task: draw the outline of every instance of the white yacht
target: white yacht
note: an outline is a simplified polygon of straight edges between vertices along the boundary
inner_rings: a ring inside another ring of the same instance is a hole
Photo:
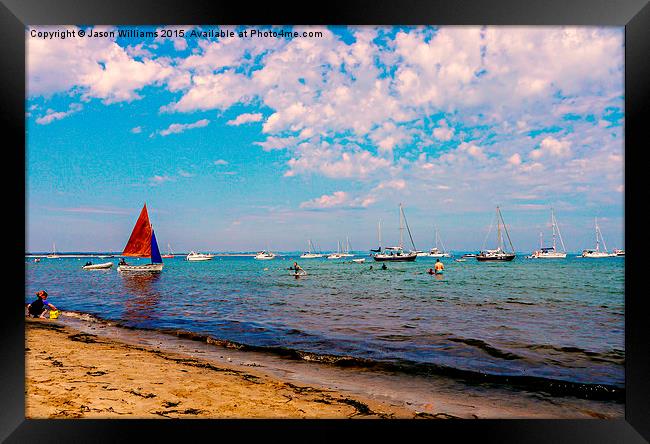
[[[323,254],[313,252],[313,245],[310,239],[308,242],[308,251],[303,253],[300,257],[302,259],[320,258],[323,257]]]
[[[340,253],[341,257],[352,257],[356,255],[350,253],[350,248],[349,237],[346,237],[346,245],[344,250]]]
[[[53,245],[53,249],[52,253],[46,256],[47,258],[51,259],[55,259],[60,258],[56,251],[56,246],[54,242]]]
[[[340,241],[337,241],[337,251],[336,253],[332,253],[327,256],[327,259],[341,259],[343,256],[341,252],[341,250]]]
[[[540,249],[533,252],[530,256],[530,258],[541,259],[549,259],[566,258],[566,251],[557,222],[554,215],[554,211],[555,210],[551,209],[551,217],[553,238],[553,242],[552,247],[543,247],[543,234],[544,233],[540,232]],[[556,247],[556,233],[559,238],[560,242],[562,246],[562,250],[560,252]]]
[[[269,251],[265,250],[258,252],[254,259],[259,260],[270,260],[275,258],[276,256],[275,254]]]
[[[195,251],[191,251],[186,257],[187,262],[188,261],[205,261],[212,260],[214,256],[215,255],[200,253],[196,253]]]
[[[595,249],[586,249],[582,251],[581,257],[586,258],[597,258],[614,257],[618,254],[608,252],[605,242],[599,227],[597,223],[597,218],[595,218],[596,245]],[[600,242],[602,241],[604,249],[602,252],[600,249]]]

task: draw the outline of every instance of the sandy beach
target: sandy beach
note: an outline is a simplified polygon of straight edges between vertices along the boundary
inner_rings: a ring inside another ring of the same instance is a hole
[[[350,396],[320,387],[297,385],[275,379],[250,369],[219,365],[197,359],[144,347],[135,346],[85,333],[49,320],[26,319],[26,417],[31,419],[42,418],[323,418],[411,418],[425,416],[401,407]]]

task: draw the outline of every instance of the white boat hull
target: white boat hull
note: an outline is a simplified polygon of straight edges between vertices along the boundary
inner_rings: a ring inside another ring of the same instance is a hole
[[[133,265],[118,265],[117,270],[119,272],[127,272],[131,273],[146,272],[161,272],[164,264],[160,263],[161,264],[155,264]]]
[[[617,255],[612,253],[596,252],[586,252],[581,255],[581,257],[586,258],[601,258],[614,257]]]
[[[189,261],[208,261],[213,259],[213,257],[187,257],[186,260]]]
[[[113,268],[111,267],[115,264],[112,263],[114,262],[107,262],[107,263],[88,265],[81,267],[86,270],[105,269]]]
[[[299,257],[302,259],[320,258],[321,258],[324,256],[320,254],[311,254],[307,253],[309,254],[304,254]]]
[[[360,258],[358,259],[353,259],[353,262],[358,263],[364,263],[366,259],[364,258]]]
[[[552,253],[533,253],[530,257],[530,258],[537,259],[553,259],[566,258],[566,253],[556,252]]]

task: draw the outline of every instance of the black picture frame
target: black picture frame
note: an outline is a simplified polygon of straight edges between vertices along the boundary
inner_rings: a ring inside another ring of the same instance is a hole
[[[250,438],[252,434],[268,440],[272,433],[287,439],[334,440],[358,431],[365,440],[376,437],[406,439],[404,433],[421,434],[422,439],[485,440],[503,442],[650,442],[650,351],[646,305],[640,274],[641,254],[640,229],[633,228],[644,219],[641,213],[645,203],[640,198],[643,174],[634,172],[643,167],[642,159],[646,136],[650,70],[650,4],[644,0],[606,1],[517,0],[377,1],[330,1],[310,10],[307,3],[289,2],[267,2],[256,4],[199,0],[163,0],[75,1],[2,0],[0,7],[0,50],[2,63],[0,97],[5,140],[4,163],[10,175],[6,180],[4,197],[12,199],[6,233],[19,233],[25,229],[25,27],[31,25],[84,24],[226,24],[389,25],[578,25],[625,26],[625,232],[626,236],[625,299],[626,400],[624,420],[489,420],[467,421],[357,421],[179,420],[25,420],[24,357],[25,324],[22,303],[25,281],[25,237],[9,238],[10,259],[3,264],[10,285],[2,305],[0,392],[0,439],[9,442],[111,442],[134,439],[184,441],[204,432],[214,440],[235,433],[238,440]],[[630,198],[637,196],[636,205]]]

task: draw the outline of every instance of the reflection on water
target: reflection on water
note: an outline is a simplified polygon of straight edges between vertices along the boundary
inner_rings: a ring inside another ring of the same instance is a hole
[[[142,323],[147,326],[151,326],[153,321],[157,320],[160,316],[160,312],[158,307],[161,297],[161,293],[157,287],[161,277],[159,273],[119,273],[123,289],[122,291],[125,296],[123,318],[127,321],[132,321]]]

